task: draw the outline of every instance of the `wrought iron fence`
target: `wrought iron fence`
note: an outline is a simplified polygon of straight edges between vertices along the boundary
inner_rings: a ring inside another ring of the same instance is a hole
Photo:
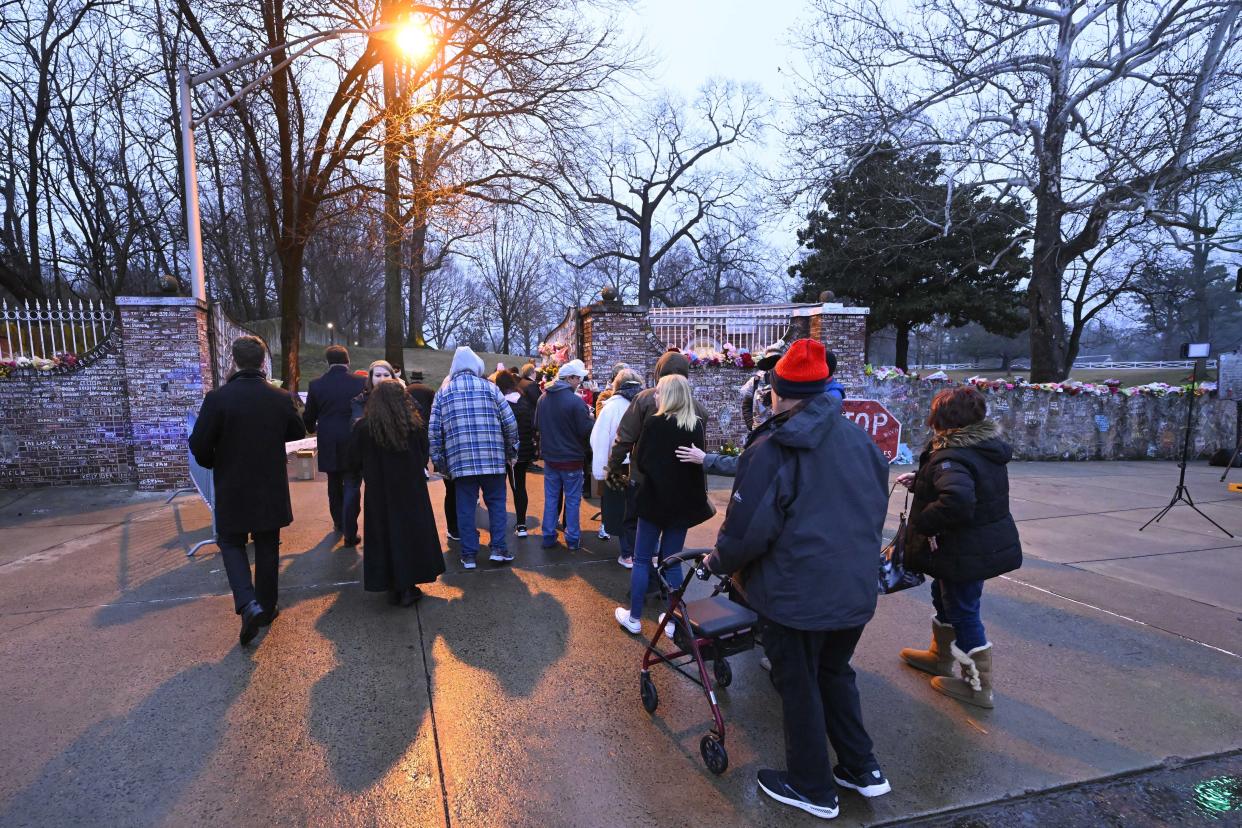
[[[778,339],[786,339],[794,312],[812,305],[784,304],[780,305],[747,305],[671,308],[651,308],[649,319],[654,335],[667,346],[703,356],[722,352],[727,343],[737,351],[761,352]]]
[[[91,351],[107,338],[113,327],[115,316],[113,311],[94,301],[70,300],[67,304],[57,299],[54,304],[50,301],[25,302],[21,305],[13,306],[0,300],[0,359],[12,360],[36,358],[51,359],[62,354],[82,355]]]

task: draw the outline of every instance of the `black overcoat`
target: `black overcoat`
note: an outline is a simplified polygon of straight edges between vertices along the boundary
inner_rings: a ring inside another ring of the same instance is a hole
[[[995,425],[987,420],[937,437],[922,454],[914,485],[905,549],[905,564],[911,570],[951,581],[972,581],[989,579],[1019,568],[1023,562],[1019,534],[1010,510],[1007,464],[1013,456],[1010,446],[999,438]],[[930,537],[936,537],[936,549],[931,549]]]
[[[212,470],[215,493],[215,519],[218,534],[267,531],[287,526],[292,522],[285,443],[306,436],[290,394],[269,384],[261,370],[243,370],[234,374],[224,386],[206,395],[188,443],[198,465]]]
[[[680,462],[675,454],[678,447],[692,445],[702,448],[706,446],[704,421],[700,418],[692,430],[682,429],[666,415],[654,415],[646,419],[632,457],[632,465],[636,465],[641,473],[636,496],[636,510],[639,517],[663,528],[690,528],[709,519],[716,512],[707,497],[705,471],[701,464]]]
[[[418,584],[431,582],[446,570],[428,490],[425,472],[429,450],[427,433],[424,427],[410,431],[408,450],[396,452],[383,448],[371,436],[365,416],[354,425],[349,455],[356,471],[361,471],[364,483],[364,588],[368,591],[403,590]]]
[[[365,379],[351,373],[347,365],[333,365],[319,378],[310,383],[306,406],[303,418],[307,431],[317,435],[318,469],[323,472],[340,472],[346,469],[348,462],[344,454],[349,442],[353,399],[365,390]]]

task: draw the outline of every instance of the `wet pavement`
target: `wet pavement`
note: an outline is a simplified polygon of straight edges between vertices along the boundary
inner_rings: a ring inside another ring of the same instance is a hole
[[[719,778],[706,771],[697,745],[710,726],[710,710],[695,685],[663,666],[653,669],[660,707],[648,715],[638,700],[639,642],[620,631],[611,614],[628,592],[628,573],[615,563],[616,543],[594,538],[596,505],[584,503],[584,550],[539,550],[539,536],[510,541],[516,563],[465,572],[451,553],[448,572],[415,609],[401,610],[360,589],[360,555],[331,535],[323,481],[292,483],[296,523],[282,535],[281,616],[250,650],[239,649],[226,579],[214,546],[187,560],[184,551],[210,534],[208,511],[192,494],[173,501],[111,487],[0,493],[0,825],[717,825],[721,826],[818,824],[758,794],[754,771],[784,764],[778,702],[754,651],[732,657],[733,684],[718,692],[728,727],[729,770]],[[1178,469],[1167,463],[1023,463],[1012,466],[1014,503],[1028,558],[1022,570],[987,585],[983,615],[996,650],[997,709],[971,710],[940,696],[895,657],[898,648],[927,642],[930,602],[926,587],[883,598],[855,658],[868,726],[895,791],[874,801],[842,793],[840,825],[919,823],[939,826],[1241,824],[1238,790],[1242,743],[1242,547],[1183,506],[1141,534],[1137,529],[1171,497]],[[1197,503],[1230,531],[1242,535],[1242,497],[1217,482],[1219,471],[1196,465],[1187,477]],[[719,518],[691,533],[691,545],[709,545]],[[532,513],[542,511],[541,477],[531,477]],[[713,497],[723,511],[729,481],[714,481]]]

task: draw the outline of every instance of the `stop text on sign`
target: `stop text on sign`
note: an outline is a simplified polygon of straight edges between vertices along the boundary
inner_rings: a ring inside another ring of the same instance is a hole
[[[899,448],[901,433],[901,425],[891,412],[878,401],[870,400],[847,399],[842,404],[842,415],[864,429],[880,449],[889,462],[895,461]]]

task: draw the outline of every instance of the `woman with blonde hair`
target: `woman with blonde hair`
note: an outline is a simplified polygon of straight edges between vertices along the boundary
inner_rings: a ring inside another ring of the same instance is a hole
[[[631,578],[630,607],[616,607],[614,617],[621,626],[634,635],[642,631],[640,622],[647,587],[657,562],[683,549],[688,529],[709,519],[715,512],[707,497],[705,473],[701,465],[680,462],[677,455],[677,447],[693,445],[701,448],[706,445],[704,420],[697,413],[691,388],[687,378],[676,373],[661,377],[656,387],[657,412],[647,419],[630,459],[641,474],[635,501],[638,524]],[[682,573],[679,565],[668,572],[670,583],[680,585]]]

